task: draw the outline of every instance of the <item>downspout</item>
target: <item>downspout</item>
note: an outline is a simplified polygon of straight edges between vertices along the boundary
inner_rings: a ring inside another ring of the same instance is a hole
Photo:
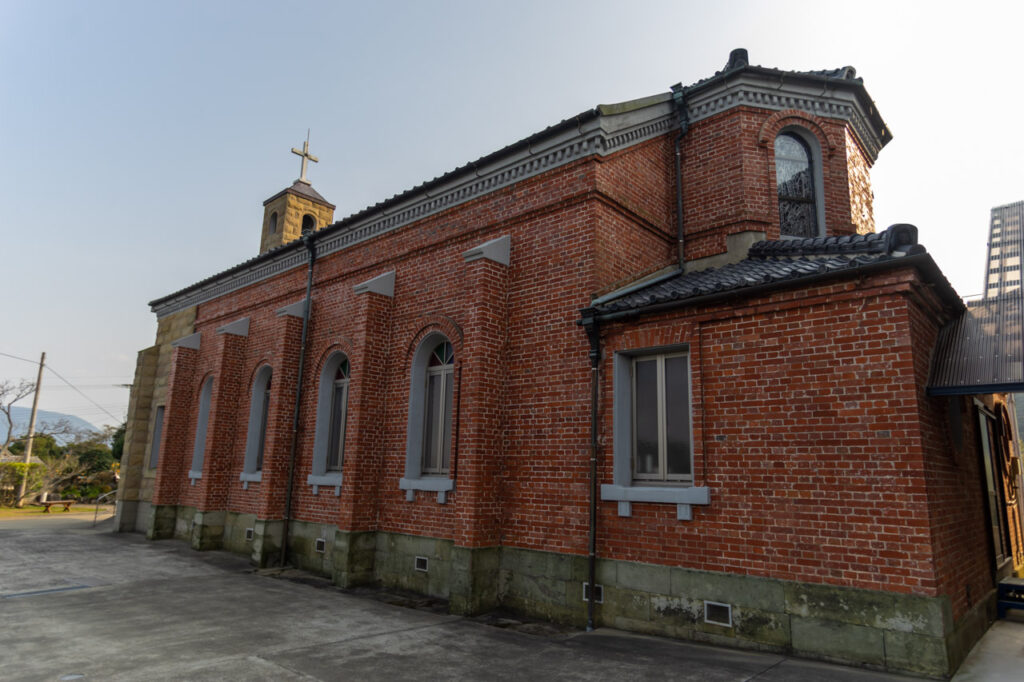
[[[676,110],[679,130],[674,143],[676,187],[676,231],[679,269],[682,270],[684,265],[684,232],[682,162],[681,146],[682,140],[688,129],[688,118],[684,90],[681,84],[676,84],[671,87],[674,106]]]
[[[586,331],[590,347],[589,354],[591,369],[590,446],[589,498],[588,578],[589,590],[587,604],[587,631],[594,631],[594,608],[596,597],[596,542],[597,520],[597,467],[599,447],[598,438],[598,416],[600,348],[600,334],[597,320],[593,315],[593,309],[589,309],[590,316],[584,317],[582,323]]]
[[[314,232],[310,231],[301,237],[309,256],[307,274],[306,292],[303,309],[303,317],[295,398],[293,412],[292,428],[282,536],[279,560],[279,564],[282,568],[286,564],[294,481],[297,453],[297,447],[304,368],[307,345],[308,330],[311,308],[311,295],[316,252]]]

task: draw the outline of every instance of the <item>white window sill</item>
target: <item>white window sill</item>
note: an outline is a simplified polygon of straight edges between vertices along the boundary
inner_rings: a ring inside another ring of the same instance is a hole
[[[307,484],[313,486],[313,495],[317,495],[320,487],[333,487],[335,496],[340,496],[341,488],[343,480],[343,476],[342,472],[331,472],[317,475],[311,474],[307,477]]]
[[[257,471],[255,472],[241,472],[239,475],[239,480],[243,482],[243,489],[248,490],[250,482],[262,482],[262,471]]]
[[[455,481],[445,476],[429,476],[418,478],[401,478],[399,484],[400,489],[405,490],[407,501],[415,501],[415,491],[437,492],[437,503],[444,504],[447,498],[447,493],[454,491],[455,485]]]
[[[190,486],[194,486],[196,481],[197,480],[202,479],[202,472],[200,471],[190,470],[188,473],[188,477],[190,480]]]
[[[610,484],[603,484],[601,488],[601,500],[606,501],[618,501],[618,516],[631,517],[631,503],[636,502],[643,502],[677,504],[677,520],[692,520],[692,505],[710,505],[710,489],[704,486],[698,487],[691,486],[685,487],[646,486],[640,485],[626,486]]]

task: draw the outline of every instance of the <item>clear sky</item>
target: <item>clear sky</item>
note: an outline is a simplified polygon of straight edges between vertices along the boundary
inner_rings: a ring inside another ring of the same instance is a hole
[[[0,0],[0,244],[4,274],[0,352],[35,360],[46,350],[49,364],[104,409],[100,409],[50,375],[44,378],[40,407],[75,414],[101,426],[123,418],[133,374],[136,352],[152,343],[157,325],[146,303],[257,254],[263,201],[298,177],[299,159],[288,152],[312,129],[311,151],[319,157],[308,177],[343,217],[593,106],[665,92],[674,82],[691,83],[724,67],[731,49],[745,46],[754,65],[803,70],[854,65],[894,135],[872,171],[877,226],[906,221],[918,225],[921,239],[961,296],[981,293],[990,207],[1024,199],[1024,135],[1019,134],[1021,103],[1019,40],[1024,4],[971,2],[969,12],[949,2],[675,2],[594,0],[402,2],[183,2]],[[0,379],[35,378],[32,364],[0,356]]]

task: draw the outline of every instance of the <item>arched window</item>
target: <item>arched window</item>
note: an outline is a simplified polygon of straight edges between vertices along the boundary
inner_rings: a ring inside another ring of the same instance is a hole
[[[301,232],[305,234],[314,230],[316,225],[316,221],[314,217],[310,214],[305,214],[302,219]]]
[[[347,359],[343,359],[335,372],[331,388],[330,415],[328,429],[328,445],[326,465],[326,471],[342,471],[347,414],[347,407],[349,384],[349,364]]]
[[[451,344],[446,340],[435,345],[428,358],[425,376],[425,395],[422,454],[422,472],[426,474],[440,474],[448,472],[451,446],[453,388],[452,383],[454,356]]]
[[[278,215],[276,212],[273,212],[270,217],[269,224],[269,233],[274,235],[277,231]]]
[[[212,396],[213,379],[211,375],[204,383],[201,389],[197,419],[192,460],[189,475],[191,479],[201,478],[204,461],[206,436]]]
[[[244,465],[244,473],[254,473],[262,470],[266,445],[266,437],[271,390],[272,369],[269,365],[265,365],[257,372],[252,386]]]
[[[794,132],[784,131],[776,137],[774,147],[781,236],[807,238],[820,236],[821,232],[819,228],[818,181],[812,148],[802,136]]]
[[[315,486],[331,486],[340,487],[344,460],[347,423],[347,413],[351,368],[348,358],[344,353],[338,352],[330,356],[324,365],[320,375],[314,443],[312,472],[307,482]]]
[[[449,471],[452,452],[452,436],[454,377],[454,349],[448,338],[436,331],[426,335],[413,354],[411,367],[405,472],[398,485],[406,493],[406,500],[413,501],[417,491],[437,492],[437,503],[445,503],[449,492],[454,491],[454,480],[446,475]]]

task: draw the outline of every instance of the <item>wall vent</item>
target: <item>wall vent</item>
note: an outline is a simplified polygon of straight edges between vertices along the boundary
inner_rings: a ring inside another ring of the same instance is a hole
[[[727,604],[709,601],[704,601],[704,620],[706,623],[733,628],[731,610],[731,605]]]
[[[414,563],[414,570],[422,572],[428,572],[428,558],[423,556],[416,556]]]
[[[595,587],[595,603],[602,604],[603,602],[603,585],[597,584]],[[589,584],[584,581],[582,593],[584,602],[589,602],[590,596]]]
[[[245,540],[248,541],[252,541],[254,538],[254,528],[245,528]]]
[[[324,553],[326,549],[326,542],[325,538],[317,538],[315,541],[315,551],[318,553]]]

